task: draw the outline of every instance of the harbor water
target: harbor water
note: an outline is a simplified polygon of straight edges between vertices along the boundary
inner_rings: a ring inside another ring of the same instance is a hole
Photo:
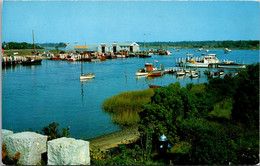
[[[201,74],[199,78],[192,79],[184,76],[179,78],[174,74],[166,74],[161,77],[150,78],[144,77],[136,77],[135,74],[139,68],[144,68],[144,63],[153,63],[157,68],[162,64],[166,67],[175,67],[176,58],[185,58],[187,52],[196,56],[201,56],[202,51],[194,52],[194,49],[182,49],[178,52],[171,49],[172,55],[154,55],[150,58],[109,59],[105,61],[97,62],[83,62],[83,72],[95,73],[95,78],[87,81],[80,81],[81,62],[55,61],[43,60],[41,65],[29,66],[18,65],[14,67],[2,68],[2,125],[3,129],[9,129],[17,132],[31,129],[35,131],[39,130],[53,122],[59,123],[60,133],[62,127],[66,128],[70,125],[70,136],[77,138],[81,138],[88,139],[120,130],[120,126],[113,124],[111,120],[110,115],[102,111],[102,104],[104,100],[115,95],[125,91],[129,91],[140,90],[149,88],[148,84],[164,86],[177,82],[184,86],[188,83],[200,83],[207,82],[207,76],[203,74],[203,69],[198,69]],[[210,49],[208,53],[213,53],[217,55],[220,60],[230,60],[239,63],[250,64],[259,62],[259,50],[234,50],[226,55],[222,49]],[[235,73],[237,71],[224,69],[227,72]]]

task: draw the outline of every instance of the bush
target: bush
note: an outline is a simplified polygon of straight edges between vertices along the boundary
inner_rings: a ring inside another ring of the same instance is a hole
[[[67,129],[63,128],[62,127],[62,131],[61,135],[59,132],[59,128],[58,130],[59,123],[54,122],[50,124],[48,125],[50,126],[47,126],[42,129],[43,133],[43,134],[48,136],[48,140],[50,140],[62,137],[68,137],[69,135],[69,129],[70,129],[69,125]]]

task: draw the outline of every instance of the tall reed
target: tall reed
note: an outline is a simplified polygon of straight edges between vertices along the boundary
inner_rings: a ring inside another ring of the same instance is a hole
[[[112,115],[112,119],[114,123],[122,125],[128,125],[137,124],[140,120],[138,113],[143,110],[142,109],[142,105],[148,103],[153,95],[154,93],[153,89],[148,89],[144,90],[140,90],[136,91],[129,92],[131,91],[123,92],[108,99],[104,101],[103,105],[103,109],[104,111],[109,113]]]

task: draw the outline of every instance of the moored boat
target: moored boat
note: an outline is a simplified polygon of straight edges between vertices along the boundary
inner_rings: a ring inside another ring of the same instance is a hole
[[[196,78],[199,77],[199,73],[197,72],[193,72],[195,73],[191,73],[190,77],[192,78]]]
[[[212,78],[216,78],[219,77],[219,72],[214,72],[210,77]]]
[[[246,65],[242,64],[238,64],[233,61],[225,61],[225,62],[218,64],[218,68],[222,68],[237,69],[241,69],[246,68]]]
[[[148,72],[145,71],[145,69],[139,69],[137,73],[136,71],[136,76],[139,76],[148,75]]]
[[[149,88],[160,88],[162,86],[148,84]]]
[[[80,80],[89,79],[95,78],[95,77],[94,73],[82,73],[80,76]]]
[[[184,76],[186,74],[184,70],[183,69],[176,72],[177,77],[178,76]]]
[[[27,57],[26,60],[22,61],[22,65],[40,65],[42,61],[42,59],[35,59],[32,57]]]
[[[149,73],[148,71],[148,76],[162,76],[163,74],[163,72],[161,71],[150,71]]]
[[[200,61],[196,61],[193,59],[190,60],[184,64],[187,67],[205,68],[208,68],[210,64],[215,64],[219,63],[219,59],[217,58],[216,54],[209,54],[206,56],[202,56]]]

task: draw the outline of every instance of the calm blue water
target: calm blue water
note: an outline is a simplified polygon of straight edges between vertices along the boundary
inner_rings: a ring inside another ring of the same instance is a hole
[[[110,116],[102,111],[102,104],[104,100],[121,92],[126,91],[140,90],[148,88],[148,84],[165,85],[179,81],[183,87],[187,83],[201,83],[207,81],[206,76],[202,73],[201,77],[197,79],[191,79],[187,77],[178,78],[174,75],[166,75],[152,79],[148,79],[144,77],[136,78],[135,73],[139,68],[143,68],[145,62],[154,63],[154,60],[158,60],[157,66],[162,63],[166,67],[171,67],[175,66],[175,57],[186,57],[186,52],[192,53],[199,56],[202,52],[194,52],[193,49],[183,49],[179,52],[174,52],[172,49],[173,55],[169,56],[161,56],[155,55],[151,58],[143,59],[135,58],[107,60],[103,62],[92,63],[90,62],[84,62],[84,72],[94,72],[96,77],[94,80],[80,82],[79,77],[81,70],[81,62],[76,62],[54,61],[43,60],[42,65],[34,66],[17,66],[13,68],[2,69],[2,125],[4,129],[10,129],[17,131],[27,130],[31,128],[34,130],[40,130],[45,126],[53,122],[59,122],[60,128],[70,126],[71,136],[77,138],[90,138],[120,130],[120,127],[112,123]],[[247,64],[259,62],[259,50],[234,50],[229,54],[224,54],[224,50],[210,50],[210,53],[216,53],[220,59],[224,59],[235,60],[240,63],[243,62]]]

